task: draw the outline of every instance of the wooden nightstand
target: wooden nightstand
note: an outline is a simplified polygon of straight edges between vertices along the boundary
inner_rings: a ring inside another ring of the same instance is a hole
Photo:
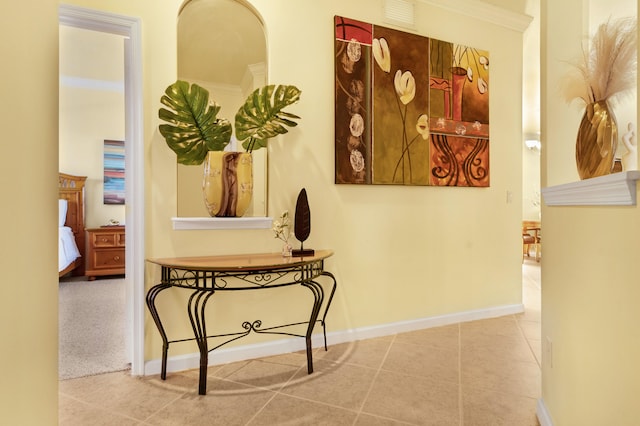
[[[125,226],[106,226],[105,227],[86,229],[86,244],[85,275],[92,281],[96,276],[113,275],[121,275],[125,274]]]

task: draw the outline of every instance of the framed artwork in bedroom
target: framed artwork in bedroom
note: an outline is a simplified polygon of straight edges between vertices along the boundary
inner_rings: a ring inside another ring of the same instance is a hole
[[[104,204],[125,204],[125,154],[124,141],[110,140],[104,140]]]

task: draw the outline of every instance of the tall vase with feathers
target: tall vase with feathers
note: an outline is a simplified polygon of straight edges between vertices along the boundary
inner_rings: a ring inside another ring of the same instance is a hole
[[[617,124],[611,103],[618,97],[628,93],[636,87],[636,74],[637,21],[635,17],[629,17],[603,23],[598,28],[591,40],[589,48],[583,51],[583,59],[573,64],[574,68],[566,76],[564,83],[564,95],[567,101],[581,100],[586,106],[577,134],[575,155],[577,168],[580,180],[609,174],[613,171],[618,141]]]
[[[610,174],[613,170],[618,142],[617,122],[614,114],[606,101],[598,101],[587,105],[579,127],[576,143],[576,164],[580,180]]]

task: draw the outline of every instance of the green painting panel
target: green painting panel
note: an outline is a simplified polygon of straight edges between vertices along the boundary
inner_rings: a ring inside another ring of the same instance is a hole
[[[374,64],[373,75],[373,184],[429,185],[429,143],[417,129],[419,117],[428,115],[429,105],[429,39],[424,37],[378,26],[373,27],[374,40],[385,41],[388,47],[388,55],[391,65],[388,71],[383,69],[378,61]]]

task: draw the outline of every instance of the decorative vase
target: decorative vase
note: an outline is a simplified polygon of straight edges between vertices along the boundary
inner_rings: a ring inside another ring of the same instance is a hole
[[[463,91],[467,78],[467,70],[461,67],[451,67],[452,79],[452,116],[447,118],[451,118],[455,121],[462,121],[462,105]]]
[[[293,249],[291,245],[287,242],[286,241],[283,245],[282,250],[282,256],[285,257],[292,257],[292,251]]]
[[[204,162],[203,193],[206,207],[211,217],[240,217],[244,215],[251,203],[253,185],[252,168],[252,157],[250,153],[244,152],[209,151]]]
[[[613,170],[618,139],[616,118],[605,100],[592,103],[587,105],[579,127],[576,144],[576,163],[580,180],[610,174]]]

